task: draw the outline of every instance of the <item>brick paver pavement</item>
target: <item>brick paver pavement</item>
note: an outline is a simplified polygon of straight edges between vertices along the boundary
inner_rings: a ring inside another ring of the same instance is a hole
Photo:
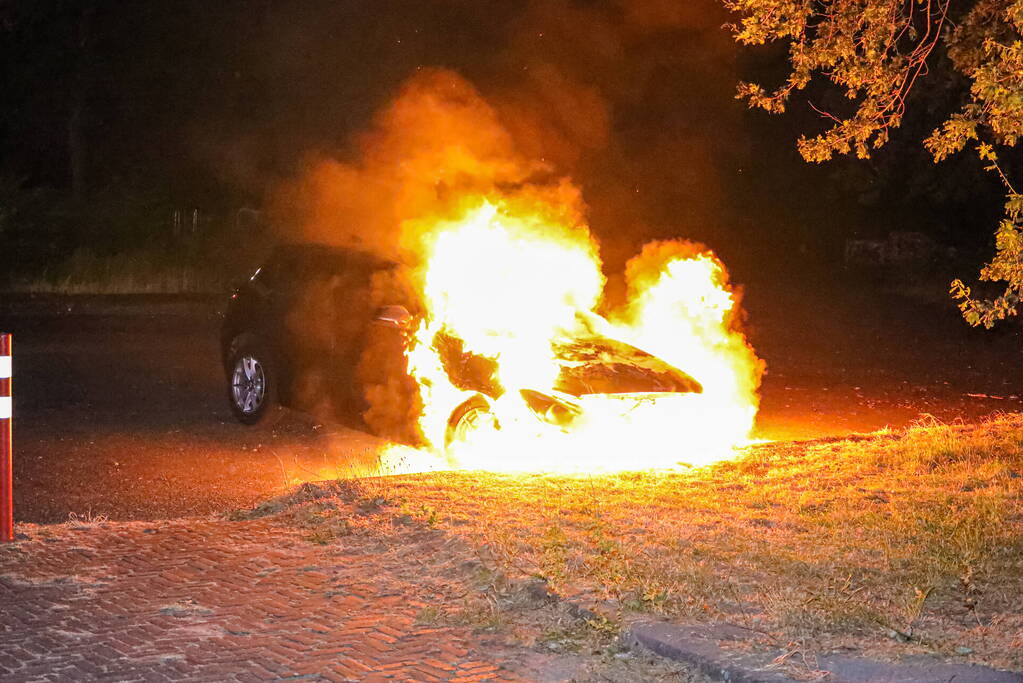
[[[446,681],[519,680],[494,653],[486,654],[470,630],[416,622],[425,606],[451,599],[439,571],[420,571],[432,546],[447,542],[430,529],[409,530],[404,543],[353,537],[321,547],[303,539],[300,531],[267,521],[182,520],[92,525],[77,529],[66,526],[26,528],[31,538],[0,548],[0,681],[102,680],[121,681],[395,680]]]

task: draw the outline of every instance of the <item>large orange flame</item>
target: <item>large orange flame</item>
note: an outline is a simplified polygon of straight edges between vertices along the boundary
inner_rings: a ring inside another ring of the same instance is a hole
[[[615,309],[608,304],[598,245],[589,229],[580,190],[567,179],[558,179],[554,161],[572,154],[536,155],[538,149],[551,151],[542,117],[523,116],[519,107],[494,107],[466,80],[449,70],[425,69],[413,75],[355,143],[350,163],[324,159],[278,194],[279,211],[298,216],[307,238],[368,250],[406,266],[374,286],[374,305],[408,303],[412,314],[422,314],[407,346],[407,376],[390,377],[368,387],[365,420],[379,433],[428,443],[424,449],[391,448],[382,455],[383,472],[447,466],[496,470],[599,471],[702,464],[731,456],[749,437],[758,404],[757,392],[762,365],[738,328],[738,301],[721,262],[709,250],[684,242],[649,243],[626,267],[627,300]],[[620,374],[630,377],[647,373],[674,379],[645,390],[642,382],[615,389]],[[581,374],[598,357],[599,382],[564,383],[565,375]],[[385,365],[367,350],[359,364],[375,368]],[[572,98],[572,124],[578,125],[577,98]],[[622,204],[613,215],[628,215],[630,207]],[[410,415],[419,423],[409,430]]]
[[[728,284],[724,265],[711,253],[683,242],[651,243],[627,265],[628,304],[605,317],[597,314],[605,282],[597,247],[587,227],[571,212],[548,199],[481,196],[464,197],[453,217],[408,221],[405,230],[419,237],[421,264],[417,280],[426,315],[415,331],[408,354],[410,373],[418,383],[423,406],[419,427],[431,447],[455,467],[499,471],[593,472],[704,464],[733,456],[736,448],[748,442],[758,404],[757,390],[763,365],[736,326],[736,298]],[[561,366],[554,349],[575,339],[592,335],[621,341],[666,361],[702,384],[702,393],[621,394],[593,393],[570,397],[579,414],[568,424],[544,423],[527,404],[522,391],[558,396],[556,384]],[[458,340],[461,354],[488,359],[489,380],[501,395],[487,398],[482,418],[462,424],[456,439],[451,438],[452,416],[480,394],[457,379],[443,356],[444,340]]]

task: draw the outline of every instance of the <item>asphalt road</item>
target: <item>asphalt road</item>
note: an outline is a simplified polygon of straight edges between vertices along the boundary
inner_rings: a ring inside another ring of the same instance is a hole
[[[217,342],[219,318],[209,307],[202,312],[141,315],[122,312],[116,315],[33,313],[0,315],[0,329],[14,333],[15,453],[15,520],[43,522],[66,521],[71,513],[81,516],[105,515],[112,519],[150,519],[211,513],[251,504],[293,482],[362,473],[374,465],[380,442],[372,436],[291,412],[272,430],[245,427],[235,422],[228,407]]]
[[[253,504],[294,482],[373,472],[382,442],[368,434],[305,415],[291,413],[273,430],[245,427],[234,422],[228,409],[217,345],[219,318],[212,306],[193,303],[175,308],[135,303],[115,310],[108,306],[74,307],[46,304],[6,306],[0,300],[0,329],[15,334],[15,519],[45,523],[103,514],[112,519],[151,519],[206,514]],[[751,339],[768,364],[759,423],[760,436],[775,439],[823,437],[909,424],[926,413],[944,421],[978,419],[994,411],[1023,411],[1023,372],[1018,361],[1021,336],[1014,326],[993,333],[967,329],[949,306],[878,300],[874,295],[811,298],[795,290],[749,299]]]
[[[762,436],[773,439],[816,438],[907,426],[919,421],[976,421],[996,413],[1023,411],[1023,331],[1017,318],[990,329],[968,327],[952,302],[942,295],[945,288],[938,281],[924,289],[930,301],[907,298],[851,279],[844,281],[823,280],[811,285],[749,290],[746,300],[750,337],[760,357],[767,361],[758,426]]]

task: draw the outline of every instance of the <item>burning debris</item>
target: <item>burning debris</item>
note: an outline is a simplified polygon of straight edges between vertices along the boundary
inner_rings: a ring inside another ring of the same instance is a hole
[[[622,305],[609,304],[598,242],[588,227],[580,191],[543,162],[522,157],[500,117],[467,82],[450,72],[430,71],[413,78],[361,143],[359,163],[320,162],[282,195],[283,205],[303,211],[307,238],[368,250],[400,266],[375,280],[368,297],[374,307],[399,306],[406,311],[403,364],[386,363],[394,341],[368,340],[357,366],[365,388],[365,422],[377,431],[444,455],[452,466],[493,470],[595,471],[702,464],[731,456],[734,447],[748,441],[758,403],[757,391],[763,366],[739,329],[739,302],[722,263],[708,248],[685,242],[650,243],[626,266],[627,297]]]

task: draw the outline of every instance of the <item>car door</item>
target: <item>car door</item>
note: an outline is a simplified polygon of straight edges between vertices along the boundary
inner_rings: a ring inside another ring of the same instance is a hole
[[[317,414],[330,408],[331,394],[335,379],[333,375],[333,357],[336,343],[334,326],[337,314],[333,294],[343,270],[342,258],[334,248],[318,245],[307,245],[289,265],[291,269],[288,279],[288,286],[281,289],[275,304],[280,316],[280,341],[282,362],[287,366],[287,393],[293,407]]]
[[[374,307],[372,287],[372,267],[350,255],[341,261],[332,282],[332,393],[337,412],[345,418],[359,418],[365,407],[365,396],[359,380],[358,370],[367,342],[367,335],[373,319]]]

